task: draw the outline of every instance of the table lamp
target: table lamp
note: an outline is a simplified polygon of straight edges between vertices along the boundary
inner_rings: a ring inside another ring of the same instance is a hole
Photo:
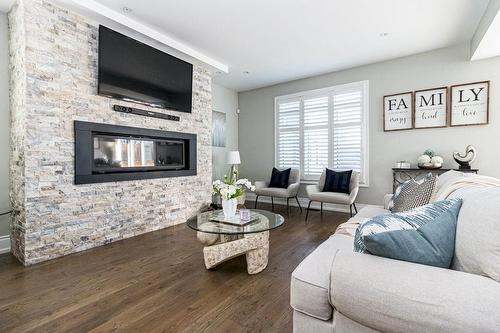
[[[229,177],[229,180],[232,184],[233,178],[234,177],[235,177],[234,181],[236,181],[238,177],[238,171],[236,167],[236,165],[242,164],[241,163],[241,161],[239,151],[229,151],[227,154],[226,163],[230,165],[231,165]]]

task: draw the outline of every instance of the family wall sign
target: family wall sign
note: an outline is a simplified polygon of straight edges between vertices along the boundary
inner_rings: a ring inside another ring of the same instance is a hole
[[[384,131],[394,131],[427,128],[437,128],[451,126],[462,126],[488,124],[489,118],[489,81],[478,82],[456,85],[449,87],[442,87],[388,95],[383,97],[383,102],[384,106],[383,111]]]

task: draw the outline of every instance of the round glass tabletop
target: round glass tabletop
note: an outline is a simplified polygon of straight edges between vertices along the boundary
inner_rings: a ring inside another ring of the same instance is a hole
[[[280,215],[268,211],[251,209],[251,214],[256,220],[242,226],[210,220],[212,219],[222,211],[210,211],[202,213],[187,220],[187,225],[193,229],[202,232],[216,234],[245,234],[263,232],[279,227],[284,223],[284,218]]]

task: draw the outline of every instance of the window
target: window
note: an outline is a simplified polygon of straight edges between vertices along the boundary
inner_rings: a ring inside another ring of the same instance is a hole
[[[294,94],[275,98],[275,136],[276,140],[275,151],[275,165],[280,168],[291,167],[300,168],[302,180],[317,180],[326,167],[336,170],[354,170],[360,172],[360,180],[362,185],[368,185],[368,80],[354,83]]]

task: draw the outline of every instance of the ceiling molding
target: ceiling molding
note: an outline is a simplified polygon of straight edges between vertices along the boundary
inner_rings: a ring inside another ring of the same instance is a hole
[[[500,45],[498,41],[500,38],[500,0],[490,0],[487,8],[471,40],[471,53],[470,60],[478,60],[498,56],[500,55]]]
[[[118,12],[93,0],[59,0],[58,3],[68,6],[83,14],[87,15],[91,14],[92,18],[100,20],[105,19],[130,29],[158,42],[187,56],[188,58],[183,57],[186,61],[193,60],[197,60],[203,64],[208,65],[211,69],[223,72],[228,74],[229,69],[228,65],[222,63],[169,36],[138,21],[124,14]]]

